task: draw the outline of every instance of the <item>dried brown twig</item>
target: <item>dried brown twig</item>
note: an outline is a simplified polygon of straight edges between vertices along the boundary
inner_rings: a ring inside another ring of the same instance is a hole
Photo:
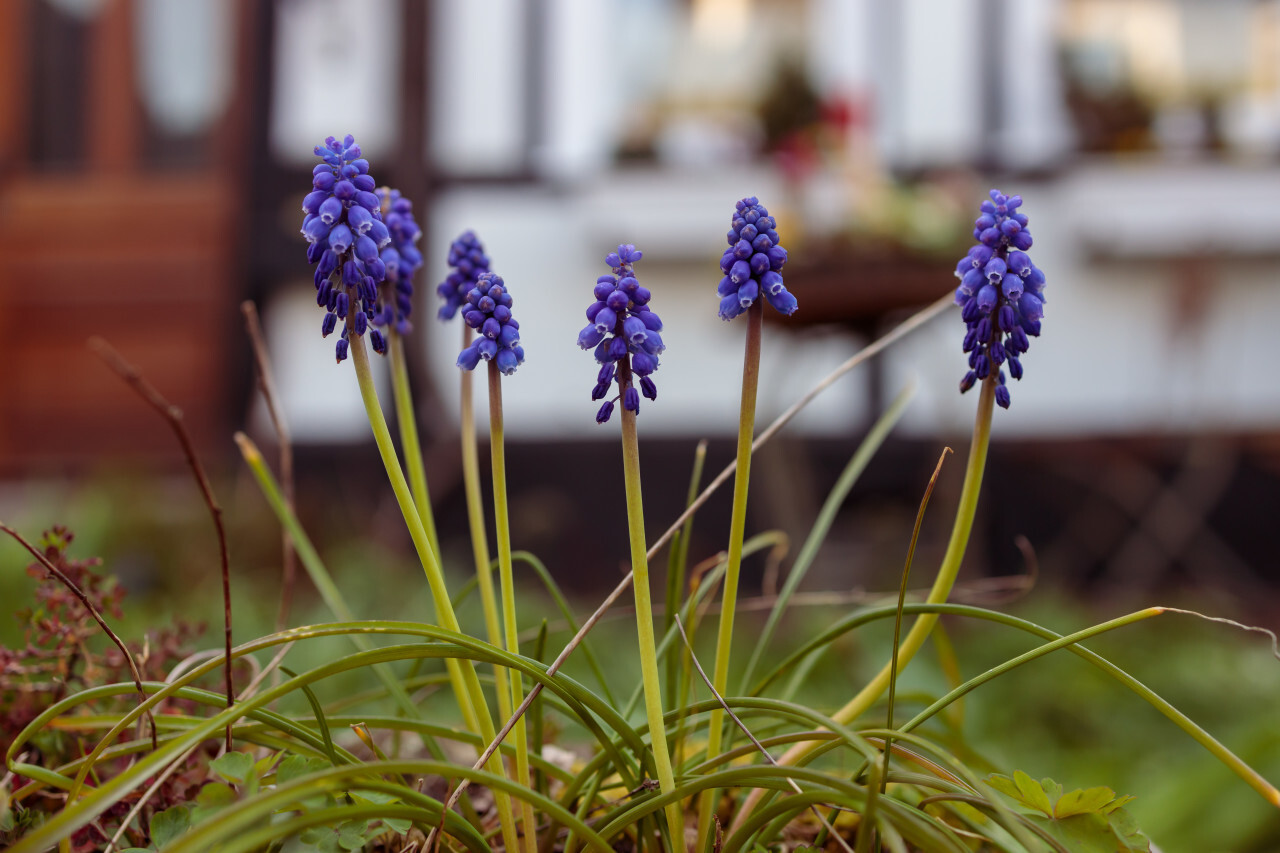
[[[231,708],[235,700],[232,670],[232,620],[230,592],[228,543],[222,516],[222,510],[216,499],[184,424],[182,410],[169,402],[128,362],[105,340],[105,339],[94,336],[87,344],[114,371],[168,422],[178,440],[203,496],[213,521],[219,545],[222,588],[224,602],[225,644],[225,690],[227,707]],[[226,730],[226,750],[232,750],[232,729],[229,723]]]
[[[279,444],[280,460],[280,476],[285,504],[292,512],[295,508],[295,489],[291,435],[278,402],[271,363],[256,306],[252,300],[245,300],[241,305],[247,332],[250,338],[257,368],[258,387],[262,395]],[[296,575],[296,555],[292,540],[287,528],[282,528],[282,587],[276,626],[278,632],[288,626],[288,617]]]
[[[121,652],[131,672],[141,702],[146,702],[148,697],[142,686],[142,676],[134,658],[122,640],[107,624],[102,616],[84,592],[64,573],[39,550],[32,545],[15,530],[0,522],[0,530],[11,537],[31,553],[49,574],[65,586],[82,604],[103,631]],[[144,713],[150,725],[153,750],[158,746],[155,722],[149,709]]]

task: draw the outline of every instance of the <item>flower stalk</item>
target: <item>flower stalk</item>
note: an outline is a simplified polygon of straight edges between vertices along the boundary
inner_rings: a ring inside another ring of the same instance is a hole
[[[505,634],[505,647],[511,654],[519,654],[519,640],[516,612],[505,466],[504,427],[501,375],[497,361],[493,359],[488,366],[491,462],[496,536],[502,600],[502,611]],[[520,785],[531,786],[526,718],[522,716],[514,728],[516,780]],[[536,822],[531,804],[525,799],[521,804],[524,850],[528,853],[536,853]],[[519,706],[523,700],[522,680],[518,672],[512,672],[509,681],[510,708]]]
[[[644,695],[655,766],[661,791],[666,794],[676,789],[664,725],[658,662],[655,640],[643,511],[636,412],[624,407],[621,414],[621,426],[629,540]],[[679,803],[674,801],[666,807],[665,812],[671,838],[676,850],[684,849],[683,819]],[[619,361],[618,370],[625,387],[630,387],[631,377],[630,366],[624,361]]]
[[[473,375],[471,371],[460,371],[460,421],[461,459],[470,535],[477,579],[488,640],[494,646],[503,647],[503,631],[492,576],[492,566],[488,544],[480,477],[473,402]],[[507,683],[507,669],[495,663],[494,670],[498,710],[504,720],[510,718],[513,708]],[[470,327],[463,325],[462,349],[470,348],[473,333]]]
[[[440,551],[437,531],[432,508],[416,422],[414,405],[409,384],[403,337],[392,329],[388,334],[390,367],[397,421],[408,479],[415,506],[436,559],[440,562]]]
[[[966,472],[951,536],[937,575],[926,599],[925,604],[939,604],[946,601],[954,585],[966,551],[976,513],[988,451],[993,412],[998,388],[1002,387],[993,374],[982,382]],[[831,718],[841,725],[849,724],[870,709],[889,687],[891,676],[895,678],[904,670],[928,638],[939,618],[937,612],[920,615],[896,650],[896,670],[889,663]],[[819,741],[805,741],[792,746],[780,759],[780,764],[795,764],[802,761],[823,745]],[[734,822],[735,827],[743,825],[766,792],[757,788],[748,796]]]
[[[390,434],[378,399],[368,355],[362,337],[353,335],[349,350],[355,369],[363,402],[387,475],[428,581],[440,626],[450,631],[461,632],[448,592],[440,565],[431,546],[414,504],[412,494],[395,453]],[[487,742],[493,739],[495,731],[478,677],[470,659],[445,658],[451,685],[467,726]],[[515,851],[517,837],[510,796],[495,790],[495,799],[507,848]],[[487,769],[496,774],[506,775],[501,760],[495,755],[490,761]]]
[[[757,300],[747,310],[747,325],[737,445],[737,465],[735,475],[730,532],[713,678],[714,689],[722,696],[726,692],[745,527],[762,339],[763,300]],[[698,823],[699,851],[706,848],[716,796],[714,790],[706,790],[700,800]],[[710,713],[706,757],[709,761],[720,753],[722,739],[724,713],[719,707]]]

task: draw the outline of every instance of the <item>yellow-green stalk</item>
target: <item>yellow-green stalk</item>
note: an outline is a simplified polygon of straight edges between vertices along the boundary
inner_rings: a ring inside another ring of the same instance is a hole
[[[488,364],[491,466],[495,515],[495,530],[497,544],[506,650],[513,654],[519,654],[519,642],[516,612],[505,469],[504,424],[500,371],[495,360]],[[522,715],[514,728],[515,746],[516,781],[527,787],[531,787],[526,720]],[[537,853],[536,823],[531,803],[524,799],[521,803],[524,850],[528,853]],[[518,672],[510,673],[510,707],[519,706],[523,700],[522,680]]]
[[[713,680],[716,691],[721,695],[726,693],[738,583],[741,565],[745,525],[760,358],[764,299],[756,299],[747,312],[748,320],[744,362],[731,523]],[[717,791],[708,789],[700,798],[698,817],[698,851],[707,849]],[[709,761],[720,753],[723,725],[723,711],[717,707],[710,713],[706,757]]]
[[[494,646],[503,647],[503,634],[492,576],[491,560],[488,546],[479,468],[473,401],[473,371],[462,370],[460,381],[460,432],[462,469],[473,555],[488,640]],[[514,709],[510,702],[506,668],[495,664],[494,669],[498,709],[502,719],[509,719]],[[473,333],[471,328],[463,324],[462,348],[466,349],[472,342]]]
[[[410,489],[396,457],[390,434],[377,395],[368,355],[362,337],[353,335],[350,351],[367,415],[393,491],[428,581],[440,626],[448,630],[462,632],[454,612],[442,571],[417,512]],[[446,658],[446,664],[455,695],[468,727],[488,743],[497,734],[478,678],[470,659]],[[515,851],[517,837],[510,795],[495,791],[495,799],[507,849]],[[505,775],[505,769],[496,753],[486,767],[493,773]]]
[[[997,380],[994,374],[982,382],[966,472],[951,536],[939,570],[926,601],[929,605],[945,602],[956,580],[969,540],[979,498],[989,443]],[[832,716],[839,724],[848,724],[866,712],[887,691],[892,670],[891,664],[887,664],[855,697]],[[901,673],[926,641],[939,617],[937,613],[920,615],[896,651],[897,673]],[[793,764],[806,758],[822,744],[810,741],[796,744],[779,759],[780,764]],[[757,788],[748,797],[734,822],[734,826],[740,826],[749,816],[766,792]]]
[[[638,636],[646,710],[656,770],[661,791],[666,794],[674,790],[675,784],[665,731],[658,664],[654,631],[642,499],[636,414],[623,405],[621,417],[625,488]],[[677,851],[684,850],[683,818],[679,801],[667,805],[665,812],[672,841]],[[632,379],[629,364],[620,360],[618,368],[623,388],[630,388]]]
[[[388,358],[390,365],[397,422],[411,492],[428,540],[439,563],[441,558],[437,532],[427,482],[416,423],[415,411],[409,384],[403,337],[390,327],[387,331],[388,343]]]

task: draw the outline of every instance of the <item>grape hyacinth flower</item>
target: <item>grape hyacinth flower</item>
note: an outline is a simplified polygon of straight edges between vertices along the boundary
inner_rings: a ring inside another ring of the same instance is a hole
[[[347,358],[350,335],[364,336],[377,312],[378,284],[386,278],[386,267],[378,252],[391,242],[391,234],[382,219],[379,200],[374,191],[376,183],[369,173],[369,165],[350,134],[341,140],[329,136],[314,152],[325,161],[313,168],[313,191],[304,198],[302,206],[305,215],[301,231],[308,242],[308,261],[317,266],[314,276],[318,305],[327,309],[321,328],[325,337],[335,331],[339,320],[344,322],[335,350],[338,363]],[[369,337],[376,352],[385,353],[386,343],[380,331],[374,329]]]
[[[656,400],[657,388],[650,375],[659,367],[658,356],[666,348],[660,335],[662,328],[661,319],[648,306],[651,296],[650,291],[639,284],[632,265],[643,257],[633,244],[622,244],[604,260],[612,269],[612,274],[599,276],[594,291],[595,300],[585,312],[590,323],[578,334],[578,346],[585,350],[594,349],[595,359],[602,365],[591,398],[598,401],[608,396],[612,383],[617,382],[619,397],[606,401],[598,411],[596,421],[602,424],[609,420],[614,410],[614,402],[620,398],[627,410],[638,414],[641,394],[651,400]],[[639,377],[639,391],[632,382],[632,373]]]
[[[514,318],[511,311],[512,299],[501,277],[491,272],[485,272],[479,276],[473,288],[467,293],[463,317],[467,325],[478,332],[479,337],[459,354],[457,365],[464,370],[473,370],[480,361],[494,361],[503,375],[512,375],[524,360],[524,351],[519,342],[519,324]]]
[[[978,242],[957,265],[955,274],[961,280],[954,297],[968,328],[963,343],[963,351],[969,354],[969,370],[960,382],[960,392],[964,393],[994,372],[997,384],[995,400],[1004,409],[1010,406],[1010,394],[1006,383],[1005,366],[1013,378],[1020,380],[1024,374],[1021,359],[1029,347],[1029,337],[1040,336],[1043,313],[1045,276],[1025,252],[1033,245],[1026,215],[1017,210],[1022,204],[1021,196],[1008,197],[993,188],[989,199],[981,203],[981,214],[975,222],[973,236]]]
[[[490,260],[474,232],[468,230],[452,242],[448,256],[448,263],[452,269],[446,279],[437,286],[437,293],[444,301],[439,310],[438,317],[442,322],[452,319],[465,303],[468,293],[475,287],[475,283],[480,275],[490,270]]]
[[[719,316],[727,322],[744,313],[761,294],[781,314],[790,315],[798,308],[797,300],[784,286],[781,271],[787,260],[787,251],[780,245],[775,220],[755,196],[738,200],[728,236],[729,247],[722,256],[720,265],[723,275],[717,291],[721,298]]]
[[[383,221],[391,235],[391,242],[379,253],[385,268],[385,280],[380,290],[380,301],[373,321],[376,326],[393,328],[397,334],[407,335],[412,329],[408,318],[412,311],[413,275],[423,265],[423,257],[415,244],[421,236],[421,230],[414,219],[411,202],[397,190],[383,187],[377,190]]]

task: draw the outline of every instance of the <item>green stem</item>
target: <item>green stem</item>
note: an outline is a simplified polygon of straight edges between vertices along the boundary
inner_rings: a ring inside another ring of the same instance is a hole
[[[723,696],[726,691],[739,576],[744,536],[760,360],[763,299],[759,299],[748,309],[735,477],[728,554],[717,643],[713,681],[716,691]],[[698,851],[707,850],[716,794],[715,790],[706,790],[700,799],[698,819]],[[723,711],[718,708],[711,712],[708,725],[707,758],[713,758],[720,753],[723,727]]]
[[[520,654],[516,610],[505,469],[504,424],[501,382],[501,374],[495,361],[490,361],[488,367],[491,463],[495,516],[495,526],[500,576],[503,617],[507,652]],[[517,722],[514,731],[515,736],[516,782],[527,787],[530,783],[526,719],[522,716]],[[525,853],[536,853],[536,823],[531,804],[527,801],[521,801]],[[523,701],[523,681],[517,672],[510,679],[510,702],[512,707],[518,707]]]
[[[992,376],[982,382],[966,472],[951,536],[936,578],[926,600],[926,604],[940,604],[948,598],[961,566],[974,521],[987,457],[995,395],[996,379]],[[897,669],[888,664],[849,702],[832,716],[840,724],[847,724],[867,711],[887,690],[892,672],[896,677],[906,667],[925,642],[939,618],[938,613],[920,615],[897,650]],[[796,744],[784,754],[778,763],[791,765],[821,747],[821,743],[809,741]],[[765,792],[758,790],[748,796],[735,822],[736,827],[747,819]]]
[[[473,371],[462,370],[460,384],[460,412],[461,458],[468,517],[477,582],[479,588],[488,640],[493,646],[502,647],[502,630],[496,595],[492,578],[492,565],[488,546],[479,467],[473,403]],[[513,712],[509,697],[506,668],[494,665],[498,709],[502,719],[509,719]],[[471,343],[473,331],[463,324],[462,348],[466,349]]]
[[[676,788],[670,759],[664,723],[658,664],[654,632],[642,499],[636,414],[623,406],[621,414],[624,470],[628,523],[639,645],[646,710],[655,765],[661,791],[667,794]],[[671,840],[677,851],[684,851],[683,818],[678,800],[667,805],[666,814]],[[620,376],[624,390],[631,386],[631,372],[626,362],[620,362]]]
[[[389,347],[389,358],[398,428],[413,499],[430,544],[438,562],[441,558],[438,537],[430,498],[417,428],[414,407],[408,377],[403,338],[391,329],[388,333]]]
[[[408,484],[400,467],[377,395],[368,355],[362,337],[352,336],[350,351],[365,409],[392,488],[431,589],[439,625],[448,630],[461,633],[461,629],[452,607],[443,574],[416,510]],[[468,727],[488,742],[492,741],[496,733],[481,686],[472,663],[469,659],[446,658],[446,663],[454,693]],[[510,797],[506,793],[494,792],[507,850],[515,850],[516,832]],[[487,765],[491,772],[502,775],[505,771],[500,758],[496,752]]]

